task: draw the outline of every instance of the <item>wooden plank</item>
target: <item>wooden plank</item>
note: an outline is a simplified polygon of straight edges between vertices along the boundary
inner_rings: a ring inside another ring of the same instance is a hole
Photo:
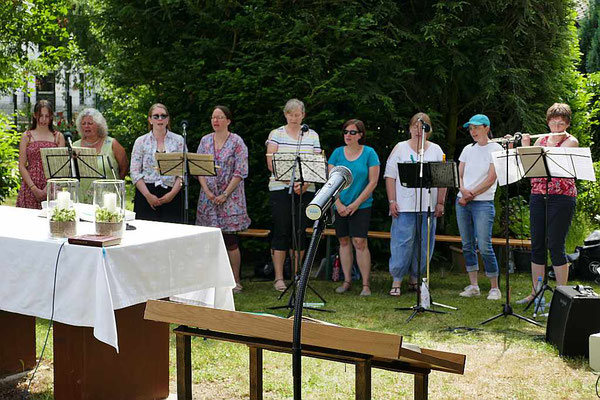
[[[178,400],[192,400],[192,376],[191,353],[191,337],[186,335],[176,335],[176,354],[177,376],[177,396]]]
[[[9,375],[32,369],[36,363],[35,317],[28,316],[2,311],[0,309],[0,376]]]
[[[93,335],[93,328],[74,326],[53,322],[54,345],[54,399],[85,400],[128,400],[132,399],[141,400],[161,399],[169,396],[169,324],[143,320],[144,307],[143,303],[115,311],[119,344],[119,353],[112,347],[96,339]]]
[[[356,400],[371,400],[371,360],[372,359],[369,358],[356,362],[355,367],[356,372],[355,383],[355,396]]]
[[[435,234],[436,242],[457,243],[461,243],[461,236]],[[509,245],[514,247],[531,248],[531,240],[521,239],[509,238]],[[368,231],[368,238],[381,239],[385,239],[390,240],[391,238],[390,232],[386,231]],[[503,246],[507,243],[505,238],[492,238],[492,244],[498,246]],[[335,236],[335,229],[327,228],[323,234],[325,236]],[[305,233],[312,234],[312,228],[307,228]]]
[[[293,321],[276,317],[255,315],[247,313],[215,309],[163,301],[149,300],[146,307],[145,318],[150,320],[181,324],[211,330],[286,342],[291,342],[293,335]],[[336,349],[386,358],[397,359],[400,354],[402,337],[398,335],[333,326],[309,322],[302,322],[302,344]]]
[[[263,368],[263,353],[261,348],[253,346],[249,346],[249,362],[250,390],[250,400],[263,400],[263,376],[262,372]]]
[[[428,400],[428,373],[423,374],[414,374],[414,400]]]
[[[268,237],[270,233],[270,230],[266,229],[248,229],[246,230],[237,232],[235,233],[239,236],[246,237],[259,237],[261,238]]]

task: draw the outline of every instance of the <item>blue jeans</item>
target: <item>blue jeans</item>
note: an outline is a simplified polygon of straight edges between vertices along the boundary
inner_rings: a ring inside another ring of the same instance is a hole
[[[498,263],[491,242],[495,211],[494,205],[493,201],[472,201],[463,206],[459,204],[457,198],[456,205],[456,211],[457,221],[461,237],[463,254],[466,264],[466,270],[470,272],[479,270],[476,248],[478,248],[484,262],[485,271],[487,277],[497,277],[499,273]]]
[[[403,277],[410,271],[412,277],[417,277],[418,253],[417,218],[418,212],[400,212],[398,217],[392,218],[390,249],[391,253],[389,264],[389,269],[394,281],[402,281]],[[427,246],[427,213],[423,211],[421,239],[422,237],[421,256],[421,273],[423,274],[426,268]],[[436,218],[431,215],[430,244],[430,260],[432,255],[435,241]]]

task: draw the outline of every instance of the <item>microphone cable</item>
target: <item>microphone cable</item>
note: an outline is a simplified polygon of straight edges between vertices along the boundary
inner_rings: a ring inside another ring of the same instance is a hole
[[[55,304],[56,286],[58,265],[61,253],[64,246],[67,241],[65,240],[61,245],[58,251],[54,271],[53,287],[52,292],[51,315],[42,350],[39,358],[35,368],[32,375],[29,380],[25,393],[22,397],[22,400],[26,400],[30,394],[30,388],[33,380],[41,362],[46,348],[49,336],[50,331],[52,327],[55,309]]]

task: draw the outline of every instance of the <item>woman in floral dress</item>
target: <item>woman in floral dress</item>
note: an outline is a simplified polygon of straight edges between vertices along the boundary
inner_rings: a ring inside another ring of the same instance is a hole
[[[217,175],[213,177],[198,177],[202,189],[198,200],[196,225],[218,227],[222,230],[236,284],[233,293],[239,293],[242,289],[240,278],[241,255],[239,249],[238,238],[235,233],[247,229],[251,222],[247,213],[244,186],[244,180],[248,174],[248,150],[242,138],[238,135],[229,131],[229,126],[233,120],[231,112],[226,106],[215,106],[211,118],[211,122],[214,132],[204,136],[199,145],[197,153],[202,154],[213,154],[217,167]]]
[[[49,101],[45,100],[39,100],[34,107],[34,116],[31,128],[22,135],[19,148],[19,170],[22,177],[21,187],[18,193],[16,207],[41,209],[41,202],[46,199],[46,179],[44,173],[41,152],[41,148],[62,147],[66,144],[63,135],[58,131],[54,131],[53,120],[53,110]]]

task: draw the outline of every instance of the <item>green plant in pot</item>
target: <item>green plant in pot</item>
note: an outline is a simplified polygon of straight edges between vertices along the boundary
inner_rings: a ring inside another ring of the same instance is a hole
[[[530,239],[530,212],[528,204],[524,197],[520,195],[509,199],[509,230],[510,236],[519,239]],[[516,269],[521,272],[526,272],[531,270],[531,253],[529,249],[516,247],[512,249],[513,257]]]
[[[76,234],[76,213],[74,208],[62,208],[56,207],[52,209],[50,219],[50,232],[52,237],[59,238],[63,238],[73,236]]]
[[[96,208],[95,215],[95,226],[96,234],[101,235],[113,236],[118,237],[122,237],[124,225],[124,216],[121,210],[117,209],[113,211],[106,208]]]

